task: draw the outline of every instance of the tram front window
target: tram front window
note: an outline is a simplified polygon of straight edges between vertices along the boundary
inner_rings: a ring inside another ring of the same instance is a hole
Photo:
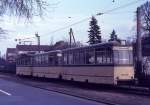
[[[132,51],[126,50],[122,50],[118,51],[114,51],[114,63],[117,64],[132,64],[133,62]]]

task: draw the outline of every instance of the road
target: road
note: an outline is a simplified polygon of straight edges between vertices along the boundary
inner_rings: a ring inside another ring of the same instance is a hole
[[[105,104],[99,103],[92,101],[86,100],[79,98],[67,95],[54,92],[41,89],[25,85],[21,84],[6,80],[2,79],[0,79],[0,105],[107,105]]]

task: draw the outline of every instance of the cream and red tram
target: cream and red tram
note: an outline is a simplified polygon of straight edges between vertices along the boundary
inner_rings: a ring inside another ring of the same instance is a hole
[[[117,85],[118,81],[119,82],[133,81],[134,77],[133,57],[132,53],[133,51],[132,46],[127,46],[118,44],[110,43],[101,43],[103,44],[98,44],[90,46],[83,47],[77,48],[72,48],[61,50],[52,51],[40,54],[35,54],[35,55],[22,58],[22,57],[18,58],[17,63],[16,74],[19,75],[25,75],[37,77],[54,78],[60,78],[66,80],[70,80],[82,82],[96,83],[103,84],[110,84]]]

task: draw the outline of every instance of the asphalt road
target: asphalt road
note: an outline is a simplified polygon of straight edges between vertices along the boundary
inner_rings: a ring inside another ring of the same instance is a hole
[[[44,90],[37,88],[32,87],[17,83],[1,79],[0,80],[0,105],[104,105],[106,104],[99,103],[92,101],[86,100],[79,98],[62,94],[45,90]]]

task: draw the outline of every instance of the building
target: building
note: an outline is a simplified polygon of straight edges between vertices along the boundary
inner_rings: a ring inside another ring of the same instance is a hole
[[[41,46],[35,45],[17,45],[16,48],[7,48],[6,55],[6,61],[9,63],[15,63],[17,56],[17,55],[22,54],[30,54],[28,53],[32,54],[35,54],[41,52],[39,53],[43,52],[47,52],[53,50],[53,46],[45,45],[39,45]]]
[[[16,48],[7,48],[6,55],[6,61],[10,63],[14,63],[15,62],[17,54],[16,56]]]

